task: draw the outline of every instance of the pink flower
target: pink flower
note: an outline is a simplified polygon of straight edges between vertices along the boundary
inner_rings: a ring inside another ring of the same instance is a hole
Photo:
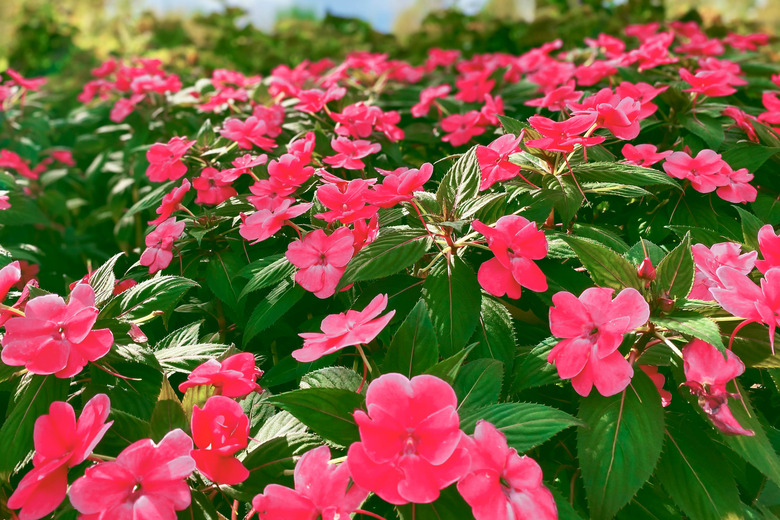
[[[175,511],[187,508],[191,501],[190,487],[185,481],[195,468],[195,462],[190,455],[193,447],[192,439],[179,428],[168,433],[157,445],[150,439],[143,439],[133,443],[121,452],[114,461],[104,462],[87,468],[85,475],[74,482],[68,492],[72,506],[83,515],[87,515],[92,520],[176,520]]]
[[[263,392],[256,380],[262,375],[263,371],[256,368],[254,355],[250,353],[239,353],[226,358],[222,362],[212,359],[205,362],[194,369],[189,375],[187,380],[179,385],[179,390],[184,393],[189,388],[205,385],[215,386],[215,394],[233,398],[245,396],[252,392]]]
[[[588,396],[594,384],[601,395],[608,396],[616,394],[627,388],[633,374],[633,368],[618,350],[624,335],[647,322],[650,312],[648,304],[636,289],[628,288],[623,290],[612,300],[613,288],[588,288],[578,298],[567,292],[557,292],[552,298],[554,306],[550,310],[550,327],[553,335],[564,339],[553,348],[548,356],[548,362],[555,363],[559,376],[563,379],[570,379],[577,394]]]
[[[329,463],[331,455],[329,446],[321,446],[305,453],[297,463],[294,472],[295,490],[275,484],[267,485],[262,494],[256,495],[252,501],[253,509],[259,514],[259,520],[313,520],[319,518],[333,520],[350,518],[367,497],[369,492],[350,482],[350,467],[347,460],[338,464]]]
[[[287,186],[297,188],[307,181],[314,174],[314,168],[310,166],[305,166],[308,161],[305,157],[301,158],[293,154],[284,154],[277,160],[270,160],[268,167],[269,177]]]
[[[337,122],[335,131],[338,135],[345,136],[350,136],[355,139],[365,138],[370,136],[373,132],[375,123],[378,116],[377,112],[382,113],[378,107],[366,105],[363,101],[347,106],[341,113],[335,112],[330,112],[330,117]]]
[[[210,480],[219,484],[234,485],[244,481],[249,476],[249,472],[239,460],[234,457],[235,453],[246,448],[248,443],[249,419],[244,413],[242,407],[234,400],[224,396],[216,395],[208,399],[202,409],[195,405],[192,412],[192,436],[196,448],[190,454],[195,461],[197,469]]]
[[[521,152],[519,144],[523,137],[522,132],[520,136],[516,136],[513,134],[506,134],[498,138],[487,146],[478,145],[476,151],[476,155],[480,169],[481,177],[480,191],[484,191],[497,182],[507,180],[517,176],[521,169],[521,167],[509,161],[509,156],[513,154]]]
[[[709,289],[723,287],[716,273],[719,268],[725,266],[733,268],[743,274],[749,274],[756,263],[757,251],[740,254],[741,247],[738,243],[725,242],[716,244],[709,248],[702,244],[693,244],[692,251],[695,267],[695,274],[694,283],[688,298],[711,301],[715,299]]]
[[[709,417],[715,427],[728,435],[742,435],[753,436],[754,432],[743,428],[732,415],[728,405],[728,397],[739,398],[738,394],[730,394],[726,388],[727,383],[744,372],[745,367],[741,360],[730,350],[725,351],[726,357],[714,346],[699,339],[695,339],[683,349],[684,372],[686,379],[685,385],[690,389],[691,393],[697,396],[699,405]]]
[[[164,221],[145,237],[145,242],[146,248],[142,254],[139,262],[141,265],[149,267],[150,275],[167,267],[173,258],[172,248],[175,241],[182,233],[186,225],[185,221],[177,222],[174,216]]]
[[[526,456],[520,456],[514,448],[509,448],[505,435],[489,422],[482,420],[478,420],[473,437],[468,439],[467,445],[471,459],[470,471],[456,484],[458,491],[472,508],[475,520],[513,520],[517,519],[558,520],[557,508],[552,494],[542,483],[542,470],[537,462]]]
[[[479,124],[483,126],[496,125],[500,122],[498,118],[499,115],[504,115],[503,102],[502,98],[499,95],[494,97],[489,94],[485,94],[485,103],[480,110],[481,118]]]
[[[121,98],[116,101],[110,112],[110,119],[112,122],[119,123],[132,113],[135,108],[145,97],[143,94],[136,94],[128,98]]]
[[[615,137],[625,140],[633,139],[639,134],[640,126],[641,103],[630,97],[622,97],[608,88],[604,88],[595,94],[584,99],[582,103],[569,104],[575,111],[573,116],[582,116],[590,114],[594,114],[596,118],[594,123],[599,127],[608,129]]]
[[[15,84],[25,89],[32,91],[38,91],[47,81],[47,79],[42,77],[34,78],[26,78],[10,67],[4,71],[11,77],[10,83]]]
[[[360,170],[365,168],[365,164],[361,159],[373,154],[378,153],[381,149],[380,143],[372,143],[366,140],[356,140],[352,141],[344,137],[339,137],[331,141],[332,149],[338,153],[332,156],[324,157],[323,162],[337,168],[343,168],[353,170]]]
[[[656,387],[661,398],[662,406],[665,407],[670,404],[672,397],[671,393],[663,388],[665,380],[665,376],[659,372],[657,366],[647,365],[640,365],[639,368],[649,377]]]
[[[526,141],[526,146],[541,149],[566,153],[573,153],[575,145],[588,146],[599,144],[605,140],[604,136],[582,137],[578,135],[591,129],[596,122],[597,114],[593,113],[588,114],[572,117],[564,121],[557,122],[542,116],[533,116],[528,119],[529,124],[541,134],[542,138]]]
[[[660,22],[653,22],[646,24],[636,24],[625,26],[625,35],[635,37],[641,41],[643,41],[656,34],[660,26]]]
[[[300,90],[294,95],[299,99],[299,103],[294,108],[299,111],[310,113],[316,113],[323,109],[328,102],[340,99],[346,94],[346,88],[342,87],[336,87],[335,85],[330,87],[325,91],[318,89]]]
[[[237,195],[236,191],[231,185],[232,172],[229,170],[220,171],[212,167],[206,167],[201,172],[200,176],[193,179],[192,186],[197,190],[197,195],[194,203],[202,205],[218,205],[232,197]]]
[[[582,65],[577,68],[575,75],[577,82],[580,86],[591,86],[596,84],[608,77],[618,73],[618,69],[609,62],[601,60],[596,60],[587,65]]]
[[[345,224],[351,223],[361,219],[371,218],[378,211],[377,207],[368,204],[369,191],[376,179],[354,179],[342,186],[334,184],[324,184],[318,188],[316,194],[317,198],[329,211],[315,215],[315,217],[323,219],[330,223],[337,220]]]
[[[51,157],[57,161],[62,163],[68,166],[72,167],[76,164],[73,158],[72,152],[69,150],[55,150],[51,152]]]
[[[670,86],[666,85],[657,88],[647,83],[639,82],[635,84],[626,81],[622,81],[615,89],[616,94],[622,98],[629,97],[641,103],[638,119],[642,120],[648,118],[657,111],[658,106],[650,101],[667,90]]]
[[[146,171],[147,177],[153,182],[163,182],[169,180],[177,180],[186,174],[187,168],[181,160],[184,155],[191,146],[195,144],[196,140],[188,141],[182,137],[173,137],[165,144],[157,143],[152,145],[146,154],[147,159],[150,164]]]
[[[776,235],[772,226],[768,224],[759,228],[758,237],[759,248],[764,260],[757,260],[755,263],[756,268],[762,273],[766,273],[769,269],[776,267],[780,267],[780,236]]]
[[[394,206],[401,202],[413,200],[414,192],[422,191],[425,183],[429,180],[433,172],[433,165],[430,163],[425,163],[419,169],[411,169],[404,167],[391,171],[378,170],[385,176],[382,183],[373,187],[373,191],[370,191],[366,196],[369,203],[380,208],[389,208]]]
[[[584,92],[575,90],[575,82],[572,80],[563,85],[548,92],[542,97],[529,100],[524,103],[527,106],[544,107],[551,111],[560,111],[566,108],[570,103],[578,101]]]
[[[411,108],[411,113],[414,118],[419,118],[427,115],[431,106],[437,98],[444,98],[449,94],[451,89],[450,85],[444,84],[442,85],[427,87],[420,92],[420,101]]]
[[[759,119],[754,116],[748,114],[734,106],[728,106],[720,113],[723,115],[729,117],[734,120],[736,126],[745,132],[749,140],[757,143],[759,140],[753,125],[753,123]]]
[[[704,193],[710,193],[720,187],[728,184],[728,179],[722,172],[725,163],[722,159],[720,154],[708,149],[704,149],[699,152],[695,158],[692,157],[685,152],[673,152],[666,160],[663,165],[663,169],[672,177],[680,179],[688,179],[695,190]]]
[[[602,51],[607,58],[615,58],[621,55],[625,49],[625,42],[618,38],[601,32],[596,39],[588,38],[586,37],[584,40],[587,46]]]
[[[12,366],[24,366],[31,372],[37,374],[54,374],[58,377],[69,378],[80,372],[89,361],[95,361],[106,355],[113,344],[113,335],[109,329],[92,330],[98,316],[98,310],[95,306],[95,294],[91,286],[80,283],[71,293],[68,304],[60,296],[53,294],[39,296],[30,300],[25,307],[25,316],[10,319],[5,323],[6,333],[2,339],[2,352],[0,353],[3,363]]]
[[[6,297],[10,289],[18,285],[22,278],[22,268],[19,261],[14,261],[0,269],[0,302],[2,302]]]
[[[472,138],[485,132],[485,128],[480,125],[482,116],[480,112],[472,110],[462,114],[453,114],[446,117],[440,121],[442,130],[447,133],[441,141],[448,142],[454,146],[461,146],[471,140]]]
[[[343,227],[338,229],[328,236],[323,230],[318,229],[305,235],[302,239],[292,242],[289,246],[285,256],[292,264],[299,268],[295,276],[295,281],[305,289],[313,293],[319,298],[323,299],[333,295],[340,279],[344,272],[347,264],[352,257],[354,236],[349,228]]]
[[[148,222],[148,224],[157,226],[170,217],[172,213],[178,210],[181,205],[181,203],[191,186],[190,182],[186,178],[182,180],[182,184],[180,187],[176,187],[168,193],[164,195],[160,206],[156,209],[156,213],[160,216],[154,220]]]
[[[292,357],[301,362],[310,362],[349,346],[368,344],[382,331],[395,314],[395,309],[378,318],[379,314],[387,307],[388,295],[378,294],[363,311],[349,310],[345,313],[333,314],[326,317],[322,322],[321,327],[322,333],[303,333],[299,334],[304,340],[303,348],[293,351]]]
[[[278,204],[272,202],[266,208],[261,207],[254,213],[248,216],[242,213],[241,218],[242,222],[239,227],[239,234],[245,239],[250,241],[254,244],[267,239],[279,231],[286,222],[306,212],[312,207],[311,203],[300,204],[290,207],[293,201],[289,199],[278,201]]]
[[[743,35],[730,32],[723,40],[723,42],[732,47],[741,51],[755,51],[759,45],[767,45],[769,41],[769,36],[766,34],[758,33]]]
[[[265,124],[268,137],[275,138],[279,136],[282,132],[282,126],[285,116],[285,109],[280,105],[272,105],[268,107],[261,105],[256,105],[253,110],[252,116],[256,117]]]
[[[694,75],[684,68],[680,68],[679,73],[682,80],[690,84],[691,88],[682,90],[685,92],[692,92],[712,97],[721,97],[730,95],[738,91],[731,86],[731,74],[724,70],[712,71],[705,71],[699,72]]]
[[[509,298],[520,298],[522,286],[536,292],[546,291],[548,287],[545,275],[533,261],[544,258],[547,253],[547,242],[543,231],[537,229],[535,222],[529,222],[526,218],[515,215],[507,215],[500,218],[493,229],[477,220],[472,222],[472,228],[485,236],[489,247],[496,257],[481,264],[478,273],[478,280],[483,289],[497,297],[506,294]]]
[[[244,154],[244,155],[233,160],[231,163],[234,167],[233,169],[225,170],[223,172],[223,179],[227,182],[233,182],[245,173],[249,173],[252,168],[265,164],[268,160],[268,157],[265,153],[258,156],[254,156],[250,154]]]
[[[38,179],[39,175],[38,173],[31,170],[28,163],[17,154],[9,150],[3,149],[0,152],[0,168],[8,168],[16,170],[22,176],[33,180]]]
[[[746,204],[745,203],[756,201],[757,192],[756,188],[749,184],[749,181],[753,180],[754,176],[744,167],[734,172],[728,164],[724,162],[720,173],[726,177],[725,185],[717,188],[716,193],[721,199],[729,202]]]
[[[220,131],[220,135],[228,139],[236,142],[241,149],[251,149],[256,146],[266,151],[270,152],[277,146],[273,138],[269,137],[269,131],[267,123],[254,116],[251,116],[244,121],[233,118],[228,119],[223,123],[223,127]]]
[[[49,406],[49,414],[40,415],[36,420],[33,433],[35,448],[33,459],[33,469],[24,476],[9,499],[7,505],[9,509],[20,509],[19,520],[36,520],[47,516],[56,509],[66,497],[67,489],[67,470],[82,463],[92,452],[113,422],[106,423],[110,408],[110,403],[106,394],[97,394],[85,404],[78,422],[71,404],[57,400]]]
[[[460,431],[455,391],[444,381],[431,375],[419,375],[410,380],[400,374],[392,373],[383,375],[371,382],[366,395],[367,414],[359,409],[354,415],[360,432],[361,441],[350,445],[347,458],[355,484],[372,492],[391,504],[430,503],[438,498],[441,490],[462,478],[469,472],[470,460],[464,434]]]
[[[375,240],[378,235],[378,219],[376,214],[368,220],[358,220],[353,223],[353,239],[354,254],[357,254],[361,249]]]
[[[432,48],[428,50],[428,57],[425,63],[425,68],[427,71],[431,71],[438,67],[447,67],[455,63],[461,55],[461,51],[456,49],[449,49],[445,50],[438,48]]]
[[[292,141],[287,147],[288,153],[289,153],[299,158],[304,165],[310,163],[312,154],[313,154],[316,143],[316,137],[314,132],[307,132],[304,138]]]
[[[622,151],[627,163],[639,166],[648,167],[661,161],[670,156],[673,152],[668,150],[661,152],[657,152],[657,146],[650,144],[640,144],[635,146],[628,143],[623,146]]]

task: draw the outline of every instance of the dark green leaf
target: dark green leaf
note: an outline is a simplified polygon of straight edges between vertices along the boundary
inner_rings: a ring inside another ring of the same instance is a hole
[[[195,282],[187,278],[176,276],[158,276],[141,283],[131,288],[109,301],[100,314],[100,318],[106,318],[117,317],[124,320],[139,323],[144,323],[161,314],[166,316],[190,288],[198,286]]]
[[[270,256],[252,263],[241,270],[240,275],[249,279],[239,295],[239,299],[242,299],[252,292],[269,287],[291,277],[296,269],[282,254]]]
[[[654,294],[674,299],[684,298],[689,294],[693,284],[695,268],[691,248],[691,235],[686,234],[681,243],[666,256],[657,266],[657,275],[652,286]]]
[[[419,300],[397,331],[389,347],[381,368],[383,373],[397,372],[403,374],[409,378],[422,373],[437,363],[438,359],[438,343],[435,332],[428,313],[428,309],[424,300]]]
[[[596,242],[586,239],[564,235],[563,240],[572,248],[596,284],[600,286],[620,290],[630,287],[641,290],[644,283],[639,279],[636,266],[634,266],[616,252]]]
[[[458,410],[485,406],[497,402],[501,392],[504,370],[502,362],[491,359],[478,359],[464,365],[456,377],[454,386],[459,402]]]
[[[90,275],[88,284],[93,288],[95,295],[95,302],[98,307],[104,302],[108,300],[112,297],[116,279],[113,270],[115,265],[118,260],[125,253],[118,253],[112,257],[99,267]]]
[[[499,300],[483,293],[478,327],[471,341],[478,343],[473,352],[476,358],[491,358],[503,362],[506,373],[511,374],[514,364],[516,340],[511,316],[509,312]]]
[[[299,285],[290,280],[285,280],[274,288],[259,305],[256,306],[248,320],[244,334],[243,341],[245,345],[255,336],[272,325],[288,311],[303,297],[305,290]]]
[[[679,312],[661,317],[651,317],[649,320],[659,326],[680,332],[685,335],[691,336],[705,341],[717,347],[725,356],[725,346],[722,341],[719,329],[716,323],[711,319],[696,313],[690,312]]]
[[[664,185],[679,189],[679,184],[665,173],[651,168],[614,162],[589,162],[573,166],[572,170],[577,179],[581,182],[597,182],[621,184],[642,187],[656,185]]]
[[[464,202],[472,199],[477,195],[481,177],[480,170],[475,151],[477,147],[472,147],[469,151],[462,155],[443,178],[436,195],[438,204],[445,210],[445,220],[454,220],[459,214],[458,208]]]
[[[705,114],[697,113],[695,116],[692,112],[682,119],[682,122],[684,127],[695,135],[703,139],[711,149],[717,150],[725,138],[724,133],[722,120],[718,118]]]

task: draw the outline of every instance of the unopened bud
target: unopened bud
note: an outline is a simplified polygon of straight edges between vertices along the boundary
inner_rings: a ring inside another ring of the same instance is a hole
[[[656,270],[653,265],[649,257],[645,257],[639,266],[637,270],[638,276],[643,279],[649,281],[653,281],[656,277]]]
[[[674,300],[667,297],[662,297],[658,299],[660,306],[661,311],[665,313],[670,313],[674,308]]]

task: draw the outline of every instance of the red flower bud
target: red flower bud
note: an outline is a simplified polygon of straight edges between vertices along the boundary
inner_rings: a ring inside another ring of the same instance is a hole
[[[639,266],[637,272],[639,277],[648,281],[653,281],[656,277],[656,270],[653,265],[649,257],[645,257]]]

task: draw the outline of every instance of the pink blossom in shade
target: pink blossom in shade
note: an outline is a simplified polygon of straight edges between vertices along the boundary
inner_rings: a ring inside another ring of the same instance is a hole
[[[448,134],[442,137],[442,141],[447,142],[454,146],[460,146],[469,142],[474,137],[482,134],[487,130],[480,123],[482,118],[482,114],[474,109],[463,114],[453,114],[446,117],[440,121],[442,130]]]
[[[307,181],[314,173],[314,168],[310,166],[305,166],[307,161],[293,154],[284,154],[277,160],[270,160],[268,167],[268,172],[270,177],[284,185],[297,188]]]
[[[389,208],[394,206],[401,202],[410,201],[414,198],[414,192],[422,191],[425,183],[431,178],[433,171],[433,165],[430,163],[425,163],[418,169],[400,168],[394,171],[387,172],[379,170],[384,176],[382,183],[374,186],[373,191],[369,191],[366,196],[368,203],[381,208]]]
[[[650,101],[665,91],[670,87],[667,85],[663,85],[657,88],[647,83],[639,82],[635,84],[626,81],[622,81],[615,89],[615,93],[621,98],[629,97],[641,103],[638,119],[642,120],[647,118],[654,114],[657,110],[658,106]]]
[[[602,51],[607,58],[615,58],[621,55],[625,49],[625,42],[618,38],[601,32],[596,39],[588,38],[586,37],[584,40],[587,46]]]
[[[196,141],[194,140],[189,141],[182,137],[174,137],[169,140],[167,144],[157,143],[152,145],[145,155],[150,165],[145,172],[151,182],[164,182],[168,180],[176,180],[184,176],[187,171],[187,167],[183,163],[182,158],[190,147],[194,145]]]
[[[147,222],[151,225],[158,225],[169,218],[173,213],[178,210],[181,205],[181,203],[191,186],[190,182],[186,178],[182,180],[182,185],[175,188],[165,195],[164,195],[160,206],[155,211],[159,216],[154,220]]]
[[[755,267],[762,273],[766,273],[770,268],[780,267],[780,236],[776,235],[771,225],[767,224],[760,228],[757,236],[760,251],[763,258],[762,260],[756,260]],[[1,276],[3,271],[0,271]]]
[[[321,446],[303,454],[297,463],[294,472],[295,490],[272,483],[267,485],[262,493],[255,496],[252,501],[253,510],[257,512],[260,520],[314,520],[320,518],[329,520],[348,519],[367,497],[369,492],[350,482],[350,467],[347,461],[336,464],[330,462],[331,453],[329,446]]]
[[[482,288],[494,296],[506,295],[511,298],[520,298],[522,286],[536,292],[546,291],[548,287],[546,277],[534,262],[545,257],[549,248],[543,231],[537,229],[536,223],[516,215],[506,215],[497,220],[495,227],[489,227],[477,220],[472,222],[472,228],[485,236],[488,244],[495,257],[481,265],[478,272],[478,280]]]
[[[661,152],[657,152],[657,146],[650,144],[645,144],[633,145],[628,143],[623,146],[622,151],[626,163],[644,167],[648,167],[661,161],[670,156],[673,152],[669,150]]]
[[[115,297],[138,284],[137,280],[130,279],[121,280],[116,282],[115,283],[112,293]]]
[[[395,314],[395,309],[382,316],[378,317],[388,304],[388,295],[379,293],[362,311],[349,310],[345,313],[333,314],[323,319],[321,326],[322,333],[303,333],[299,334],[304,340],[303,347],[292,352],[293,358],[301,362],[311,362],[349,346],[363,345],[371,342],[386,326]]]
[[[375,123],[375,130],[381,132],[392,142],[397,142],[404,139],[405,134],[404,131],[397,126],[401,119],[400,114],[396,111],[389,111],[385,112],[377,113],[377,119]]]
[[[691,88],[683,89],[684,92],[691,92],[704,95],[711,97],[722,97],[734,94],[737,90],[731,86],[729,82],[731,75],[726,71],[705,71],[693,74],[684,68],[680,68],[679,73],[682,80],[691,85]]]
[[[139,263],[144,266],[149,267],[150,275],[167,267],[173,258],[172,248],[175,241],[183,233],[186,223],[183,221],[177,222],[174,216],[164,221],[145,237],[145,242],[146,248],[141,255]]]
[[[476,151],[477,160],[480,168],[481,178],[480,191],[484,191],[497,182],[508,180],[517,176],[521,169],[521,167],[509,161],[509,156],[513,154],[521,152],[519,144],[523,137],[522,132],[519,137],[512,134],[506,134],[498,138],[487,146],[478,145]]]
[[[29,166],[28,162],[23,159],[16,153],[2,148],[0,151],[0,168],[7,168],[16,170],[21,176],[34,180],[38,179],[39,173],[32,171]]]
[[[720,198],[728,202],[745,204],[746,203],[755,201],[757,196],[757,189],[748,183],[755,177],[744,168],[734,171],[725,161],[723,167],[720,173],[727,178],[723,186],[717,188],[716,193]]]
[[[488,69],[467,72],[458,77],[455,82],[455,86],[458,91],[455,95],[455,98],[464,102],[476,102],[483,99],[486,94],[490,94],[495,85],[495,80],[491,79],[492,70]]]
[[[240,353],[232,355],[220,362],[214,359],[209,360],[198,366],[190,373],[186,381],[180,384],[178,388],[182,392],[186,392],[190,388],[206,385],[214,386],[216,395],[234,398],[242,397],[254,392],[263,392],[262,388],[256,381],[264,372],[256,367],[254,355],[250,353]]]
[[[334,86],[329,87],[326,91],[317,88],[306,90],[301,90],[294,94],[300,101],[293,107],[298,111],[310,113],[316,113],[323,109],[327,103],[343,98],[346,93],[346,88]]]
[[[366,399],[367,414],[360,409],[353,414],[359,429],[361,441],[350,445],[347,457],[354,481],[358,486],[373,492],[390,504],[429,503],[438,499],[441,490],[464,477],[469,472],[470,464],[466,436],[460,431],[455,391],[444,381],[431,375],[419,375],[410,380],[400,374],[389,372],[372,381],[367,390]]]
[[[743,274],[749,274],[753,269],[758,253],[753,251],[741,255],[741,245],[732,242],[716,243],[710,249],[702,244],[693,244],[692,251],[695,267],[694,283],[688,298],[709,301],[715,299],[710,289],[723,287],[717,275],[717,270],[724,266],[730,267]]]
[[[624,289],[612,300],[613,288],[588,288],[578,298],[567,292],[559,292],[552,296],[553,306],[550,310],[550,324],[552,335],[563,339],[549,352],[548,363],[555,363],[559,376],[563,379],[570,379],[576,392],[583,396],[589,395],[594,384],[600,394],[606,396],[615,395],[627,387],[633,375],[633,368],[618,350],[625,334],[646,323],[650,314],[649,305],[638,291],[632,288]]]
[[[2,302],[6,297],[11,288],[15,287],[22,279],[22,269],[19,261],[13,261],[0,269],[0,302]]]
[[[689,180],[696,191],[703,193],[710,193],[719,187],[727,185],[729,179],[722,172],[725,163],[720,154],[708,149],[704,149],[699,152],[695,158],[692,157],[685,152],[673,152],[665,161],[662,168],[673,178]]]
[[[338,153],[332,156],[325,157],[322,162],[337,168],[343,168],[351,170],[361,170],[365,168],[365,163],[361,160],[369,155],[378,153],[381,149],[380,143],[372,143],[366,140],[352,140],[342,137],[331,140],[332,149]]]
[[[758,120],[770,125],[780,124],[780,100],[777,92],[765,91],[762,95],[762,102],[767,111],[758,115]]]
[[[142,94],[132,95],[130,98],[121,98],[116,101],[110,112],[110,120],[116,123],[120,123],[134,111],[136,106],[146,97]]]
[[[540,133],[543,137],[524,142],[529,147],[565,153],[570,153],[574,151],[575,145],[590,146],[602,143],[606,138],[602,136],[584,137],[577,135],[587,131],[593,127],[597,117],[597,113],[582,114],[560,122],[557,122],[542,116],[533,116],[528,119],[530,125]]]
[[[177,511],[184,510],[190,505],[191,495],[189,486],[185,480],[195,470],[195,460],[189,455],[193,448],[192,439],[180,429],[175,429],[164,436],[157,445],[150,439],[143,439],[133,443],[122,451],[114,461],[104,462],[87,468],[85,475],[74,482],[68,493],[71,503],[76,510],[91,520],[175,520]]]
[[[197,195],[194,203],[202,205],[217,205],[232,197],[237,195],[236,190],[231,186],[232,170],[227,170],[221,171],[211,167],[207,167],[202,170],[200,176],[193,179],[192,186],[197,190]]]
[[[580,86],[591,86],[596,84],[608,77],[617,74],[618,69],[610,63],[602,60],[597,60],[589,64],[577,67],[575,74],[577,82]]]
[[[241,88],[236,89],[231,87],[226,87],[210,96],[206,102],[198,105],[198,109],[205,112],[215,111],[231,102],[247,102],[249,97],[248,93],[245,89]]]
[[[344,224],[348,224],[360,219],[370,218],[378,211],[378,207],[369,204],[370,187],[375,183],[377,179],[354,179],[343,185],[329,184],[320,185],[316,193],[317,198],[329,211],[313,215],[330,223],[337,220]]]
[[[639,368],[649,377],[656,387],[660,395],[663,408],[666,407],[671,403],[672,395],[671,393],[663,388],[665,381],[665,376],[660,373],[657,366],[647,365],[640,365]]]
[[[714,56],[723,54],[725,49],[720,40],[714,38],[710,39],[702,32],[691,37],[689,41],[674,48],[675,53],[687,55],[688,57],[699,56]]]
[[[73,158],[72,151],[68,150],[55,150],[50,153],[52,158],[61,163],[71,167],[75,166],[75,162]]]
[[[62,503],[67,493],[67,470],[81,463],[90,455],[113,421],[106,423],[110,407],[109,398],[104,394],[97,394],[86,403],[78,420],[71,405],[61,401],[55,401],[50,405],[48,414],[41,415],[36,419],[33,433],[35,449],[33,460],[33,469],[24,476],[9,499],[7,505],[9,509],[21,509],[18,516],[19,520],[37,520],[49,515]]]
[[[0,211],[9,209],[12,207],[9,201],[9,196],[7,191],[5,192],[0,191]]]
[[[725,355],[714,346],[696,338],[682,350],[686,385],[692,393],[698,397],[698,404],[709,417],[715,427],[727,435],[742,435],[753,436],[755,432],[743,428],[732,415],[728,403],[728,398],[739,398],[739,394],[731,394],[726,387],[727,383],[744,372],[745,366],[738,356],[730,350],[725,350]]]
[[[25,260],[19,260],[19,266],[21,270],[21,277],[19,281],[13,286],[21,291],[30,280],[35,280],[40,270],[40,266],[37,264],[33,264]]]
[[[341,113],[337,112],[332,112],[328,115],[337,123],[335,131],[338,135],[345,136],[349,136],[354,139],[367,138],[373,133],[374,125],[381,110],[377,107],[367,105],[363,102],[359,102],[354,104],[346,106]]]
[[[307,132],[304,138],[293,140],[287,147],[288,153],[298,157],[303,164],[310,164],[316,143],[316,137],[314,132]]]
[[[295,275],[296,282],[319,298],[323,299],[331,296],[335,293],[335,289],[345,270],[347,263],[352,259],[354,238],[350,228],[342,227],[327,236],[323,230],[318,229],[305,235],[302,239],[292,242],[284,256],[294,265],[299,268]]]
[[[239,226],[239,232],[242,237],[254,244],[269,238],[279,231],[286,222],[306,212],[312,207],[312,203],[307,203],[291,206],[293,201],[290,199],[286,199],[279,202],[279,204],[272,202],[266,208],[258,208],[258,211],[248,216],[241,212],[241,218],[242,222]]]
[[[732,106],[727,106],[721,113],[721,115],[726,116],[734,120],[734,125],[736,126],[746,133],[749,140],[758,143],[759,139],[753,126],[754,122],[759,119],[754,116],[750,115],[736,107]]]
[[[746,51],[756,51],[758,46],[763,46],[769,44],[769,35],[762,33],[757,33],[742,35],[730,32],[722,41],[728,45],[743,52]]]
[[[353,240],[354,254],[357,254],[362,248],[371,243],[377,238],[379,230],[378,225],[378,216],[374,215],[368,220],[358,220],[353,223]]]
[[[6,68],[5,73],[9,75],[11,79],[11,83],[31,91],[38,91],[47,81],[47,79],[42,77],[32,78],[26,78],[12,68]]]
[[[543,92],[547,92],[564,84],[573,78],[577,67],[573,63],[567,62],[559,62],[550,58],[542,67],[534,72],[527,75],[527,80],[538,85]]]
[[[635,37],[641,41],[643,41],[656,34],[660,27],[660,23],[656,22],[652,22],[647,24],[634,24],[626,26],[624,31],[627,36],[631,37],[631,36]]]
[[[544,107],[551,111],[560,111],[565,109],[567,105],[573,102],[577,102],[581,98],[583,91],[576,90],[574,79],[564,85],[547,92],[543,97],[530,100],[523,103],[527,106],[540,107]]]
[[[197,469],[210,480],[218,484],[235,485],[244,481],[249,475],[249,471],[234,455],[239,451],[246,448],[248,443],[249,419],[239,404],[233,399],[223,396],[215,395],[208,399],[202,409],[195,405],[192,412],[191,430],[195,448],[190,454],[195,461]]]
[[[230,118],[225,121],[219,135],[237,143],[240,148],[249,150],[256,146],[266,151],[270,152],[277,146],[273,138],[269,137],[268,127],[265,121],[261,120],[254,116],[251,116],[244,121],[234,118]]]
[[[425,69],[430,72],[437,67],[447,67],[454,64],[461,55],[461,51],[456,49],[451,49],[445,50],[437,48],[432,48],[428,50],[428,56],[425,63]]]
[[[468,438],[467,444],[471,462],[469,471],[457,484],[457,489],[466,502],[471,506],[475,520],[514,520],[519,519],[558,520],[557,508],[552,493],[543,485],[541,468],[537,462],[527,456],[520,456],[514,448],[509,448],[505,435],[489,422],[480,419],[476,425],[473,437]]]
[[[439,98],[445,98],[450,93],[451,89],[450,85],[444,84],[442,85],[427,87],[420,92],[420,101],[411,108],[411,113],[414,118],[418,118],[426,116],[435,100]]]
[[[494,97],[489,94],[485,94],[485,103],[480,110],[481,117],[479,125],[486,126],[492,125],[494,126],[499,125],[500,121],[498,117],[500,115],[504,115],[504,108],[503,99],[499,96]]]
[[[3,348],[0,356],[4,364],[11,366],[25,366],[32,374],[53,374],[61,378],[69,378],[80,372],[88,362],[97,360],[106,355],[113,344],[113,335],[109,329],[93,329],[99,311],[95,306],[95,294],[91,286],[80,283],[71,293],[67,303],[60,296],[52,294],[40,296],[32,299],[26,305],[24,317],[11,318],[5,323],[6,333],[1,340]]]

